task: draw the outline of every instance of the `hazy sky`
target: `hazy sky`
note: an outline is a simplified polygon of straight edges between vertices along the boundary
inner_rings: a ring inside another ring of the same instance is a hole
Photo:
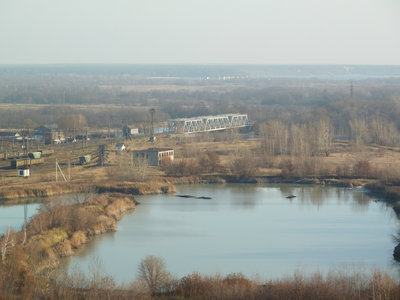
[[[0,0],[0,64],[51,63],[203,63],[300,64],[400,64],[400,0]]]

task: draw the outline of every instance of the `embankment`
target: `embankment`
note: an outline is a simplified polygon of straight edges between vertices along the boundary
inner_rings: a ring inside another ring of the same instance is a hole
[[[215,175],[210,175],[179,177],[158,177],[152,181],[146,182],[110,181],[106,181],[59,183],[54,182],[4,186],[0,186],[0,203],[7,204],[21,203],[39,198],[43,198],[48,197],[71,193],[122,193],[132,195],[140,195],[153,194],[172,193],[176,192],[175,185],[184,184],[193,184],[238,183],[274,183],[297,184],[317,184],[341,187],[349,187],[364,186],[370,191],[382,196],[385,200],[400,199],[400,186],[389,186],[382,184],[375,180],[352,178],[310,177],[301,177],[289,178],[282,176],[255,176],[251,178],[239,178],[233,175],[219,174]]]
[[[149,182],[145,183],[131,182],[84,182],[62,183],[49,183],[16,185],[0,187],[0,203],[7,204],[11,204],[25,202],[27,198],[33,200],[36,198],[41,198],[54,196],[71,193],[107,193],[105,192],[121,193],[133,195],[158,194],[165,193],[171,193],[175,192],[175,188],[173,184],[164,180],[163,182]]]

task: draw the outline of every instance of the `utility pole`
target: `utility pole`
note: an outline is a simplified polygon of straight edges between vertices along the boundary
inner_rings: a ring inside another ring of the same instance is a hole
[[[65,176],[61,169],[61,168],[58,163],[57,158],[56,161],[56,183],[58,180],[58,170],[59,170],[65,182],[69,182],[68,181]]]
[[[105,154],[105,150],[106,146],[104,145],[100,145],[99,148],[99,152],[98,165],[100,166],[104,166],[105,156],[104,158]]]
[[[155,110],[156,109],[152,108],[149,110],[151,117],[151,130],[150,137],[149,141],[151,142],[155,142],[156,139],[154,135],[154,116]]]
[[[69,158],[68,163],[68,180],[70,183],[71,179],[71,162]]]
[[[108,121],[108,139],[110,139],[110,118]]]

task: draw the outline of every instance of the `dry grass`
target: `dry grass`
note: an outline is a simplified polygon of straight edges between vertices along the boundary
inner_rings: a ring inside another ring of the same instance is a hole
[[[87,239],[86,235],[82,230],[81,232],[80,230],[73,233],[71,238],[70,241],[72,247],[76,249],[80,247],[82,244],[86,243]]]

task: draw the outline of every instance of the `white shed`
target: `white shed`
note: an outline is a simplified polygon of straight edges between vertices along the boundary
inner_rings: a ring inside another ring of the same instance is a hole
[[[30,175],[30,170],[28,169],[24,169],[20,168],[22,169],[18,169],[18,177],[29,177]]]

